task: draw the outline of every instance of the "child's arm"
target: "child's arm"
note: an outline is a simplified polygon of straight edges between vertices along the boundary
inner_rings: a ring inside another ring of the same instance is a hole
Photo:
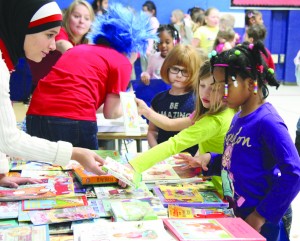
[[[157,145],[158,129],[152,122],[149,122],[147,137],[149,146],[152,148],[152,147]]]
[[[137,99],[136,100],[139,114],[143,115],[144,116],[151,122],[156,126],[166,131],[180,131],[192,125],[193,123],[190,117],[186,117],[174,119],[171,119],[154,111],[154,110],[148,107],[146,103],[143,100]]]
[[[260,232],[261,231],[261,227],[264,225],[265,221],[266,221],[264,217],[262,217],[256,210],[254,211],[249,215],[248,216],[245,220],[246,222],[258,232]]]
[[[210,153],[207,153],[200,155],[192,157],[192,156],[181,153],[179,154],[174,156],[175,159],[181,159],[175,163],[178,164],[184,164],[184,166],[180,169],[185,170],[191,168],[201,167],[204,171],[208,171],[208,165],[211,159],[211,157]]]

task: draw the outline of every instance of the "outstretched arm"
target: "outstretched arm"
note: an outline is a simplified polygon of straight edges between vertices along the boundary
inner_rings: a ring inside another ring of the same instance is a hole
[[[138,109],[139,114],[143,115],[144,116],[156,126],[166,131],[180,131],[192,125],[192,120],[188,117],[179,118],[175,119],[171,119],[154,111],[154,110],[147,106],[147,105],[144,101],[140,99],[136,99],[136,101]]]

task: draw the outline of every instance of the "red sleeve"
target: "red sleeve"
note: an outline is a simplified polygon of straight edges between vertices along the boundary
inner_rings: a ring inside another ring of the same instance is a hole
[[[56,41],[61,40],[65,40],[69,41],[68,35],[66,31],[62,26],[60,30],[60,31],[56,37],[55,38]]]
[[[109,77],[110,81],[108,81],[107,92],[107,93],[111,93],[118,94],[122,91],[122,92],[126,91],[127,87],[129,83],[132,69],[132,67],[128,60],[128,64],[125,64],[119,65],[115,68],[110,71]]]

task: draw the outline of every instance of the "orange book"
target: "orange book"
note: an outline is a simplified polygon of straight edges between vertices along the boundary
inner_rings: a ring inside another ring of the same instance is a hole
[[[74,172],[76,176],[82,185],[101,184],[113,183],[117,183],[118,181],[118,179],[113,176],[109,174],[99,176],[91,172],[89,172],[80,167],[74,169]]]

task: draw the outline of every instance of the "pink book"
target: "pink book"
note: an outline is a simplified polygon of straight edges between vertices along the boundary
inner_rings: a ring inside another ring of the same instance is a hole
[[[164,224],[179,241],[220,241],[224,240],[229,241],[265,241],[267,240],[243,220],[240,218],[217,218],[215,219],[163,219]]]

